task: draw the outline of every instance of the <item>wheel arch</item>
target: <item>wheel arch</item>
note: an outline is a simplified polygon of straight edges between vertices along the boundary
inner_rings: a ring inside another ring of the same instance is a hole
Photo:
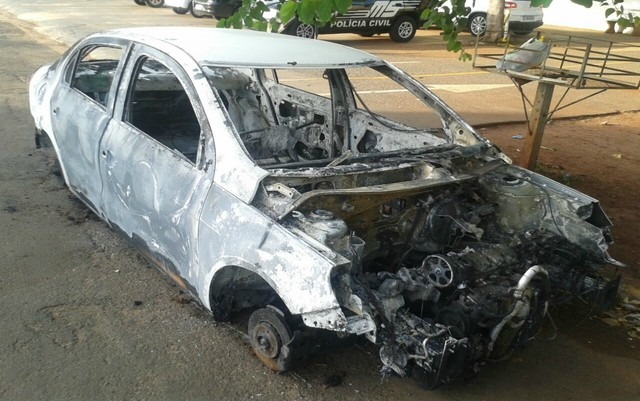
[[[55,165],[54,170],[59,170],[62,179],[67,187],[75,194],[72,188],[70,187],[66,170],[66,165],[60,156],[60,153],[58,145],[54,136],[49,134],[48,132],[41,128],[35,128],[34,139],[36,149],[46,152],[54,157],[55,157]],[[58,171],[54,173],[58,176]]]
[[[274,304],[288,312],[286,305],[277,290],[274,282],[264,275],[253,265],[236,261],[217,268],[209,283],[207,299],[211,311],[215,319],[223,321],[228,320],[231,312],[251,307],[262,307],[268,304]]]

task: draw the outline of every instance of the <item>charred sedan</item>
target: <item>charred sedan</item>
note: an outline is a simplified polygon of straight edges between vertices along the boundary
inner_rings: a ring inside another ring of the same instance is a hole
[[[256,355],[273,370],[289,370],[308,350],[304,340],[322,333],[362,336],[377,345],[384,372],[418,376],[429,389],[451,381],[484,360],[504,356],[536,335],[549,306],[581,295],[601,302],[616,291],[617,279],[607,280],[600,273],[605,264],[619,264],[607,254],[610,223],[595,199],[515,165],[422,84],[376,56],[330,43],[265,33],[199,28],[142,28],[94,34],[74,45],[60,60],[37,71],[30,82],[30,108],[35,120],[37,144],[55,149],[68,188],[219,320],[247,307],[253,310],[247,330]]]

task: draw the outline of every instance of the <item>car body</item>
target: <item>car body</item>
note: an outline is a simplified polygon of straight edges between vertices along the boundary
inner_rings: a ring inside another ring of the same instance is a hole
[[[602,300],[615,293],[617,281],[602,277],[601,268],[616,261],[607,254],[611,224],[595,199],[535,173],[510,164],[510,160],[421,83],[378,57],[336,44],[260,32],[202,28],[161,27],[116,30],[92,35],[77,43],[52,65],[40,68],[30,80],[30,107],[36,126],[36,143],[54,148],[68,188],[218,320],[228,319],[233,312],[250,307],[248,334],[257,357],[273,370],[288,370],[318,342],[305,340],[327,333],[365,337],[378,346],[384,372],[419,376],[428,389],[447,383],[488,358],[501,358],[536,335],[549,305],[579,296]]]
[[[322,34],[354,33],[367,37],[379,34],[388,34],[393,41],[402,43],[412,40],[422,22],[420,18],[422,11],[428,6],[428,2],[420,0],[404,0],[400,1],[384,0],[364,0],[360,1],[353,1],[351,6],[344,15],[337,15],[334,21],[322,27],[316,27],[300,22],[298,18],[294,18],[284,26],[284,32],[295,36],[309,38]]]
[[[174,12],[181,15],[189,13],[196,18],[201,18],[206,17],[211,15],[205,13],[201,13],[193,9],[194,4],[194,0],[165,0],[165,7],[171,7]]]
[[[536,28],[543,25],[543,10],[542,6],[536,7],[532,7],[529,0],[507,0],[505,3],[505,13],[508,23],[506,30],[516,34],[523,35],[531,33]],[[464,5],[469,8],[469,12],[465,18],[461,19],[472,35],[477,36],[481,36],[486,33],[487,25],[487,19],[489,7],[489,0],[467,0]],[[451,2],[447,0],[438,9],[451,8]]]
[[[233,14],[240,6],[243,2],[227,1],[221,2],[217,2],[213,0],[194,0],[193,5],[193,11],[201,15],[211,16],[217,19],[225,18]]]
[[[193,0],[165,0],[164,2],[164,6],[166,7],[170,7],[178,14],[185,14],[191,10]]]

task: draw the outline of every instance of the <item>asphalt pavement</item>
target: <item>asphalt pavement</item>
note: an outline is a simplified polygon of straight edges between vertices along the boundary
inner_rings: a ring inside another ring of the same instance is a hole
[[[0,200],[0,396],[0,400],[214,400],[360,400],[375,401],[400,400],[469,401],[508,400],[600,400],[623,401],[640,399],[639,365],[635,342],[627,340],[625,331],[585,317],[592,311],[566,311],[557,318],[558,328],[504,362],[484,366],[480,375],[469,382],[459,382],[435,392],[425,392],[413,381],[396,377],[381,379],[377,356],[359,345],[312,358],[308,366],[287,374],[273,374],[257,360],[245,342],[244,327],[212,323],[208,314],[185,302],[185,298],[112,231],[71,196],[53,172],[45,153],[33,151],[33,122],[29,114],[26,84],[31,71],[55,58],[75,40],[91,32],[119,26],[193,24],[211,26],[214,21],[175,15],[170,11],[137,6],[130,0],[0,1]],[[519,98],[508,78],[473,69],[445,51],[437,30],[422,31],[413,42],[402,46],[380,36],[365,40],[355,35],[322,36],[323,40],[337,41],[376,53],[414,74],[475,123],[522,118]],[[605,95],[589,100],[595,111],[639,108],[637,91],[626,91],[634,96],[632,103]],[[325,382],[338,374],[345,379],[341,386],[329,387]],[[10,14],[20,17],[18,25]]]

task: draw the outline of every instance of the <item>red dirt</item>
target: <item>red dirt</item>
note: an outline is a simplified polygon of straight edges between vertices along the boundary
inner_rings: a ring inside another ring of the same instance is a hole
[[[626,284],[638,288],[640,284],[640,252],[637,244],[640,231],[640,150],[640,113],[624,113],[591,118],[552,121],[546,128],[538,160],[537,171],[567,185],[577,189],[599,200],[605,212],[614,224],[613,233],[616,242],[611,248],[611,255],[629,266],[621,270]],[[515,163],[519,159],[524,143],[524,139],[514,139],[513,136],[526,134],[526,124],[511,124],[481,128],[482,133],[501,148]]]

